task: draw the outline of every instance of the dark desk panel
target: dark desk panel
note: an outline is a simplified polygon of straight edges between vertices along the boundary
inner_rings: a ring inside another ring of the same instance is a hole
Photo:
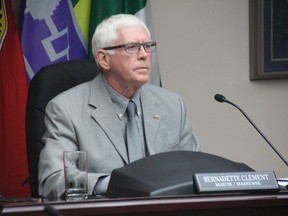
[[[89,200],[78,202],[53,202],[6,204],[2,205],[2,215],[10,215],[17,216],[23,215],[27,216],[42,215],[46,215],[43,211],[45,205],[49,204],[59,211],[63,215],[115,215],[119,216],[126,215],[159,215],[172,216],[191,215],[196,216],[200,215],[223,216],[233,215],[234,216],[243,215],[247,216],[252,215],[266,216],[288,215],[288,193],[273,194],[238,194],[206,195],[200,195],[172,197],[121,199],[103,199]]]

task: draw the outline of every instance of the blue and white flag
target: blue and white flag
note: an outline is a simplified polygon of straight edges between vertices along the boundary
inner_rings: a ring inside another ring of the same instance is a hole
[[[87,44],[80,30],[74,15],[73,8],[70,0],[26,0],[21,36],[21,40],[28,80],[30,81],[37,72],[44,66],[62,61],[87,58]]]

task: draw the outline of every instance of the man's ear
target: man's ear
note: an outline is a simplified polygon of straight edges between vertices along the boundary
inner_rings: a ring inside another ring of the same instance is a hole
[[[99,66],[105,70],[109,70],[110,66],[109,61],[109,55],[106,51],[99,49],[96,54],[96,56]]]

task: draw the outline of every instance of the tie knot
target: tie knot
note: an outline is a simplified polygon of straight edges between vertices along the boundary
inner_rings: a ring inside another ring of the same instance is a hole
[[[128,118],[129,117],[134,117],[135,115],[136,109],[136,105],[131,99],[128,104],[127,111]]]

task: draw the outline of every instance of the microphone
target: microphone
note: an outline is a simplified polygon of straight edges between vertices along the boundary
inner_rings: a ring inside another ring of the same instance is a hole
[[[46,205],[44,209],[44,212],[49,216],[63,216],[59,213],[60,212],[56,210],[56,209],[49,205]]]
[[[242,109],[235,104],[226,99],[223,95],[219,94],[216,94],[214,97],[215,100],[222,103],[225,102],[237,108],[246,118],[258,132],[264,139],[274,151],[282,160],[286,165],[287,166],[288,166],[288,162],[285,159],[281,154],[273,145],[268,139],[254,123]]]

